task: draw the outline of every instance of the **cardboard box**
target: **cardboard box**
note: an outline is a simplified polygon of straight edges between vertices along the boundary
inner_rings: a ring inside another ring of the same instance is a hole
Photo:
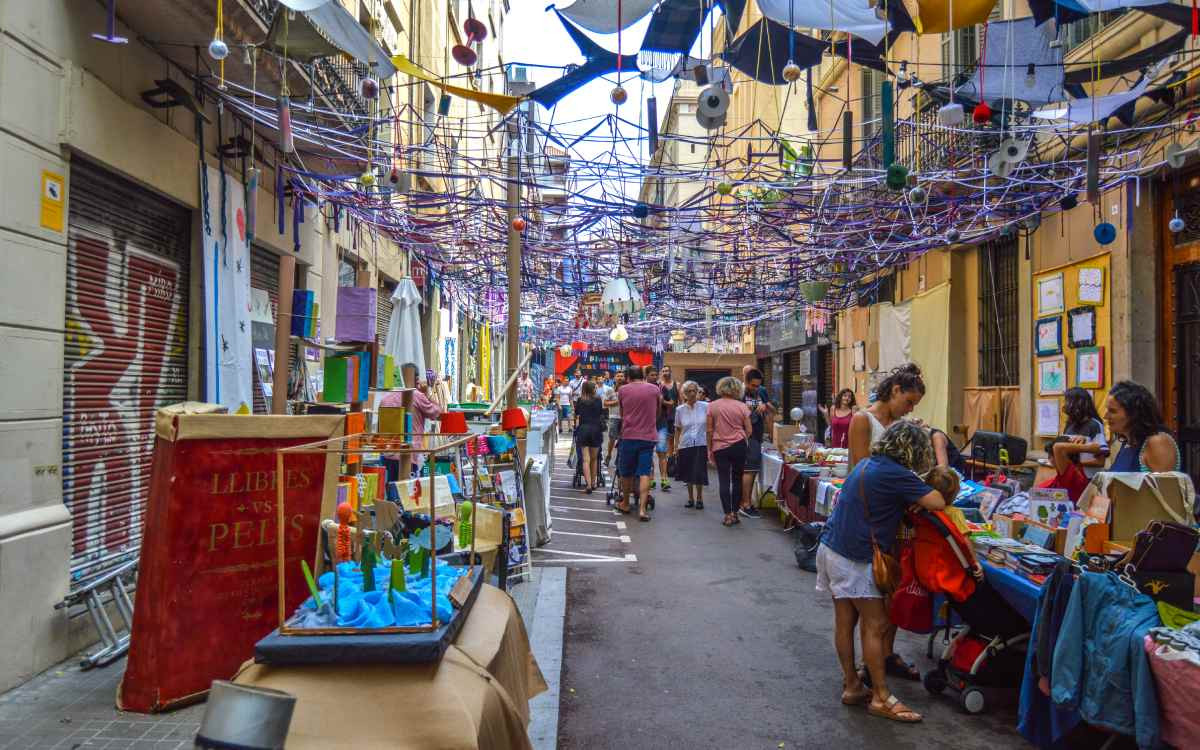
[[[786,445],[794,434],[798,431],[800,425],[790,424],[785,424],[781,422],[776,422],[773,427],[772,441],[776,447],[782,450],[782,446]]]
[[[1157,473],[1150,475],[1156,482],[1162,497],[1161,503],[1147,483],[1136,491],[1120,481],[1109,482],[1107,493],[1111,500],[1111,517],[1112,537],[1118,539],[1132,539],[1153,520],[1174,521],[1191,521],[1191,509],[1185,502],[1185,483],[1177,476]],[[1173,518],[1171,513],[1162,505],[1164,501],[1178,518]]]

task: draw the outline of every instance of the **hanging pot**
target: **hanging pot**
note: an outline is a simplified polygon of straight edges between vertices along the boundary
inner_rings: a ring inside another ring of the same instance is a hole
[[[822,301],[827,295],[830,284],[828,281],[809,281],[799,283],[799,289],[804,299],[810,303],[816,303]]]

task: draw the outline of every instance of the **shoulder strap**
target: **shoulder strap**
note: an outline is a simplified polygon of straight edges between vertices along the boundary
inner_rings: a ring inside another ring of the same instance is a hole
[[[858,497],[863,509],[863,513],[873,547],[878,548],[878,544],[875,537],[869,514],[867,501],[865,497],[864,487],[866,479],[866,468],[865,464],[858,479]],[[870,461],[870,456],[862,461]]]

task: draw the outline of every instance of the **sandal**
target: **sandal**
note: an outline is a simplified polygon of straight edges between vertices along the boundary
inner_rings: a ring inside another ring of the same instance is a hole
[[[698,510],[703,510],[704,506],[703,501],[697,500],[695,503],[695,508]]]
[[[868,713],[901,723],[917,723],[922,721],[922,716],[901,703],[895,695],[891,695],[882,705],[876,705],[873,701],[868,704]]]
[[[618,512],[624,515],[629,515],[633,510],[627,505],[626,507],[622,508],[620,504],[614,505],[614,509]]]
[[[860,686],[860,692],[851,693],[844,690],[841,697],[841,704],[848,706],[858,706],[870,704],[873,694],[871,690],[864,686]]]
[[[722,520],[722,525],[726,527],[731,527],[734,523],[728,515]]]
[[[916,666],[907,662],[898,653],[893,653],[885,658],[885,669],[887,674],[893,676],[912,681],[921,681],[921,675]]]
[[[639,514],[639,522],[650,522],[652,519],[652,517],[648,515],[643,515]]]
[[[685,504],[684,507],[689,509],[695,507],[695,503],[694,501],[689,499]]]

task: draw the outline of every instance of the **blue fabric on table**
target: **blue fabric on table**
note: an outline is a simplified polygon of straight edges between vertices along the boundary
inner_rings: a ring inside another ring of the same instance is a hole
[[[1150,629],[1161,624],[1156,603],[1149,597],[1121,581],[1116,574],[1083,572],[1076,580],[1053,653],[1051,697],[1060,706],[1077,708],[1084,720],[1096,726],[1135,737],[1139,747],[1154,748],[1160,745],[1159,711],[1156,685],[1142,641]]]
[[[1029,742],[1044,750],[1056,750],[1067,747],[1066,737],[1082,720],[1077,710],[1056,706],[1039,687],[1039,680],[1042,674],[1047,674],[1052,664],[1052,644],[1058,633],[1074,582],[1068,564],[1065,569],[1061,566],[1046,580],[1038,600],[1029,641],[1020,695],[1018,730]],[[1037,644],[1045,644],[1051,648],[1051,653],[1042,653]]]
[[[980,561],[985,573],[987,580],[997,592],[1028,620],[1032,622],[1036,612],[1041,589],[1038,585],[1012,571],[997,566],[986,561]]]

